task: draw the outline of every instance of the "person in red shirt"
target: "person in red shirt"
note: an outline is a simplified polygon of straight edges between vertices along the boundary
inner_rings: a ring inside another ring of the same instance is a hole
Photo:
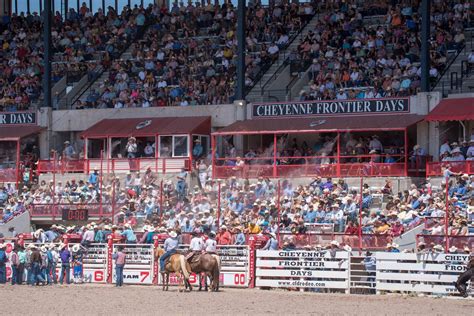
[[[231,245],[232,243],[232,236],[225,225],[221,226],[221,231],[218,236],[217,240],[219,245]]]

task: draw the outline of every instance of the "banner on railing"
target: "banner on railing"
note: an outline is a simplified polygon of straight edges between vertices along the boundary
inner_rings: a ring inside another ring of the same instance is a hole
[[[319,288],[343,290],[348,291],[349,287],[349,253],[345,251],[339,251],[333,252],[325,250],[321,251],[282,251],[256,250],[256,287],[263,287],[288,288]]]
[[[379,294],[382,291],[390,291],[411,292],[435,294],[450,294],[457,293],[454,284],[458,277],[465,269],[470,256],[465,254],[460,254],[428,253],[424,254],[406,253],[392,253],[378,252],[375,254],[376,260],[376,289]]]

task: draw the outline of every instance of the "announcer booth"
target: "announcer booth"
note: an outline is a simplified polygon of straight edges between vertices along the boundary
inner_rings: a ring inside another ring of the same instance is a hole
[[[0,183],[13,183],[17,184],[21,181],[22,171],[25,167],[34,167],[34,163],[39,157],[39,138],[38,140],[39,132],[43,129],[36,123],[36,112],[12,112],[10,113],[4,112],[0,114]]]
[[[409,150],[416,144],[417,132],[417,123],[423,120],[424,116],[410,113],[409,98],[392,99],[315,101],[288,103],[251,104],[252,118],[244,121],[239,121],[212,134],[213,153],[213,176],[217,178],[226,178],[230,176],[245,177],[278,177],[303,176],[338,177],[383,176],[408,176],[411,165]],[[370,148],[379,143],[376,150]]]
[[[455,149],[454,141],[458,142],[458,146],[464,147],[467,146],[474,146],[474,97],[469,98],[458,98],[444,99],[426,116],[425,121],[429,122],[432,131],[434,136],[431,142],[434,155],[434,161],[427,164],[427,175],[432,176],[441,176],[443,173],[443,166],[447,162],[441,162],[444,158],[439,156],[439,151],[440,147],[446,140],[450,141],[451,150]],[[474,156],[468,151],[463,153],[467,156],[456,156],[459,158],[449,158],[445,157],[445,161],[448,160],[452,171],[470,174],[474,174]]]
[[[193,160],[207,155],[210,149],[210,143],[211,117],[177,117],[114,119],[104,119],[80,134],[85,140],[85,168],[89,171],[95,169],[117,173],[135,171],[145,171],[149,168],[156,172],[162,173],[179,171],[183,168],[188,169],[192,166]],[[136,144],[138,149],[134,158],[128,158],[127,153],[127,145],[131,137]],[[202,151],[199,157],[193,156],[193,150],[195,146],[201,146]]]

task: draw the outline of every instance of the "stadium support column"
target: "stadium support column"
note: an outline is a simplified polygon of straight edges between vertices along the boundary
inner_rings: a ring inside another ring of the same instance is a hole
[[[429,72],[430,66],[430,41],[429,43],[430,35],[430,14],[431,0],[422,0],[421,9],[421,92],[429,92],[430,90]]]
[[[236,100],[244,100],[245,96],[245,0],[238,0],[237,21],[237,75]]]
[[[43,81],[44,103],[43,107],[52,107],[51,92],[51,55],[52,51],[51,44],[51,24],[52,20],[51,7],[51,0],[44,0],[44,15],[43,13],[44,21],[43,31],[44,45],[44,70]]]

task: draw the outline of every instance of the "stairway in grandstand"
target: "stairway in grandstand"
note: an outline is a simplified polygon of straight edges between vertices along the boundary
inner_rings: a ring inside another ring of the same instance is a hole
[[[463,50],[455,57],[455,52],[451,52],[453,60],[449,68],[444,73],[433,90],[441,92],[444,98],[450,94],[465,93],[474,93],[474,68],[468,68],[467,58],[471,51],[474,51],[474,27],[465,29],[465,42],[466,44]]]
[[[15,231],[18,233],[23,232],[27,232],[31,231],[31,220],[29,212],[25,212],[15,217],[8,222],[4,224],[0,224],[0,234],[3,234],[3,236],[8,237],[9,235],[9,231],[8,231],[10,227],[14,227]]]
[[[263,91],[273,86],[275,82],[282,80],[282,84],[272,88],[272,93],[279,93],[278,89],[280,86],[284,88],[288,80],[290,69],[289,62],[289,56],[292,50],[297,50],[300,41],[310,30],[314,29],[321,15],[320,14],[316,14],[301,31],[297,36],[295,36],[286,49],[280,51],[279,57],[265,73],[247,94],[245,99],[249,102],[257,102],[267,100],[262,97]]]

